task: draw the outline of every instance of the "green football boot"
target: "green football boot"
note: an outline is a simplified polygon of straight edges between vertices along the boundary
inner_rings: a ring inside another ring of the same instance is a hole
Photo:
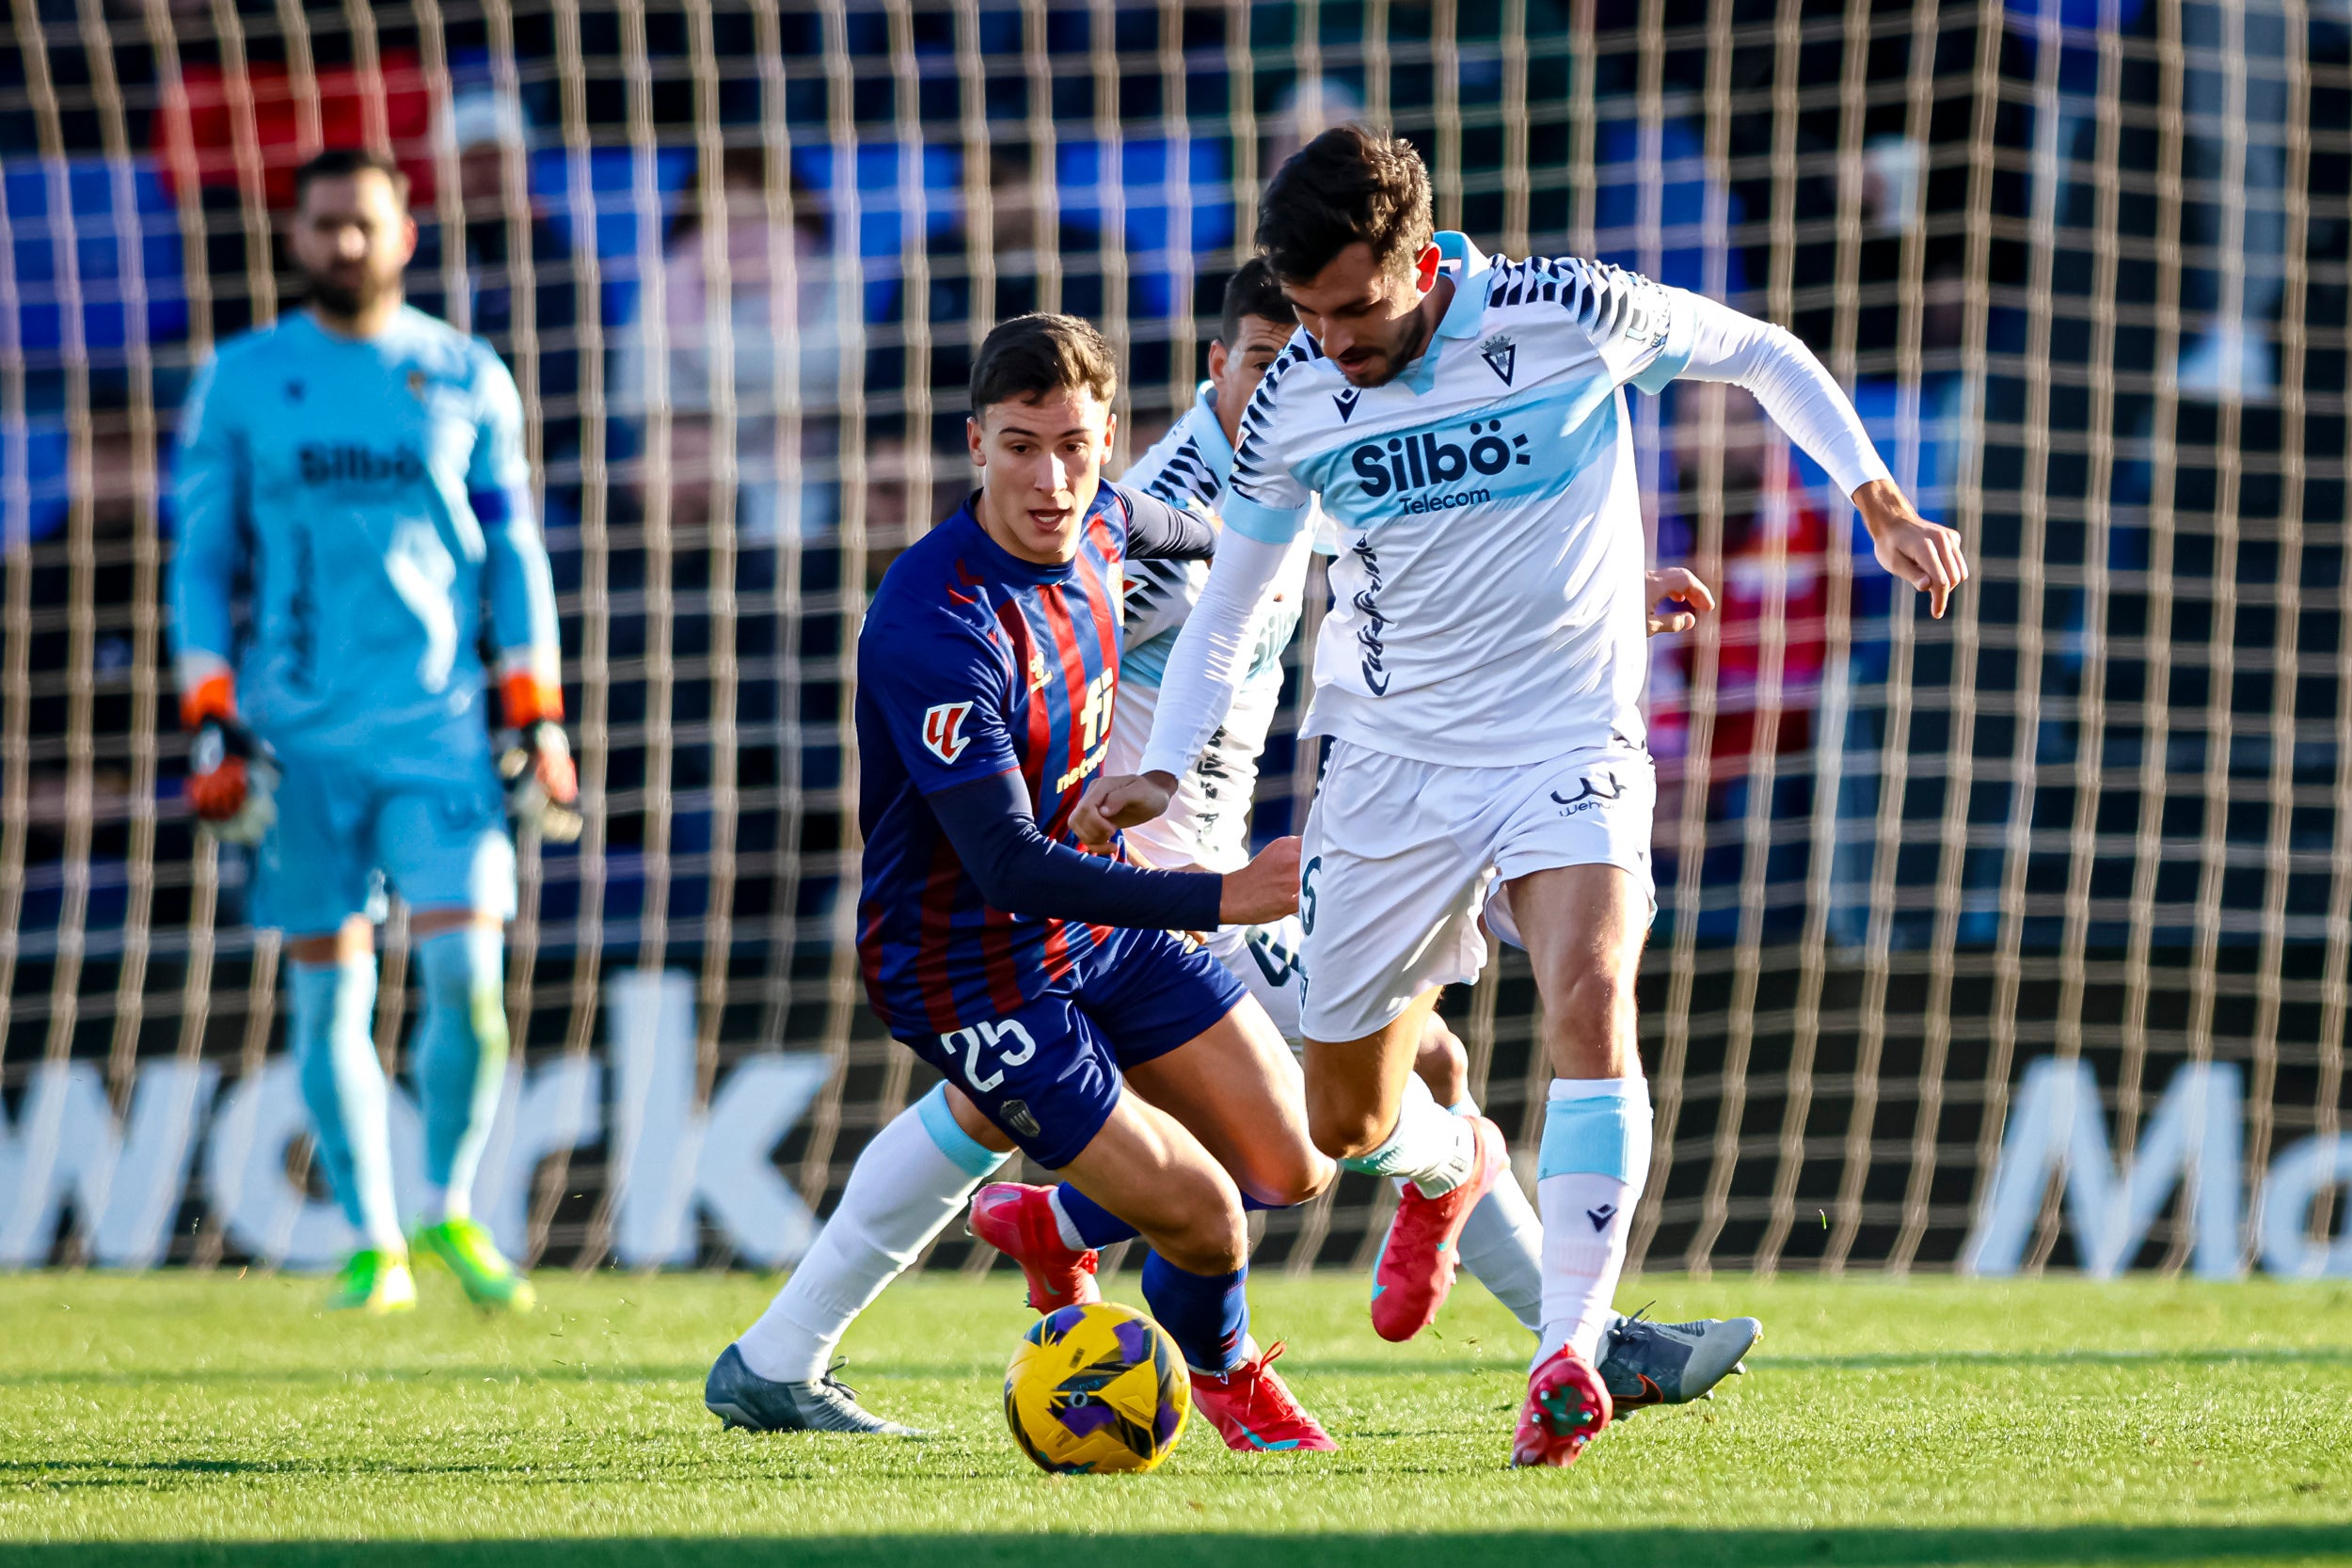
[[[413,1278],[405,1256],[377,1249],[364,1249],[354,1253],[331,1282],[326,1306],[329,1310],[357,1310],[374,1316],[413,1309],[417,1301]]]
[[[469,1299],[483,1309],[528,1312],[536,1306],[536,1294],[531,1284],[498,1250],[486,1227],[469,1217],[454,1217],[421,1227],[412,1234],[412,1246],[421,1254],[438,1260],[453,1273]]]

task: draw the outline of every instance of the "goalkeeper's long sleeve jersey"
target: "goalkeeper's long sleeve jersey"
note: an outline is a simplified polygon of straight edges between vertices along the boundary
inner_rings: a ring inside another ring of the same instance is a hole
[[[382,335],[361,341],[332,335],[305,311],[224,344],[198,376],[181,419],[174,481],[176,544],[167,594],[183,689],[230,667],[244,720],[285,756],[365,757],[382,772],[431,779],[477,778],[488,751],[482,615],[486,599],[491,641],[507,674],[530,673],[553,691],[558,669],[558,625],[549,564],[530,496],[519,396],[510,374],[488,345],[406,307]]]

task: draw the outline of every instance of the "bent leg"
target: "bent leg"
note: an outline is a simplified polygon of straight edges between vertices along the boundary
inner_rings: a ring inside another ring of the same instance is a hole
[[[1133,1093],[1123,1093],[1097,1135],[1060,1172],[1079,1192],[1132,1225],[1152,1248],[1142,1276],[1145,1299],[1196,1372],[1225,1373],[1248,1359],[1247,1234],[1239,1191],[1205,1148],[1177,1119]]]
[[[1287,1207],[1311,1200],[1327,1187],[1336,1170],[1309,1136],[1301,1070],[1290,1048],[1258,1003],[1248,999],[1186,1044],[1126,1069],[1128,1086],[1188,1129],[1248,1196],[1268,1207]]]
[[[1651,1109],[1638,1053],[1633,986],[1648,924],[1648,895],[1632,875],[1615,865],[1589,864],[1542,870],[1513,880],[1510,896],[1545,1002],[1545,1047],[1553,1070],[1538,1166],[1538,1198],[1545,1236],[1542,1360],[1568,1342],[1590,1362],[1597,1359],[1613,1293],[1624,1265],[1632,1217],[1645,1185],[1651,1151]]]

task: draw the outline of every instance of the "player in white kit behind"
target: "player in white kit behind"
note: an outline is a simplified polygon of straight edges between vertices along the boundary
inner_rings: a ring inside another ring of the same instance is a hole
[[[1168,662],[1153,735],[1137,774],[1102,779],[1078,815],[1082,832],[1134,828],[1163,813],[1245,680],[1259,620],[1317,499],[1341,531],[1307,733],[1327,737],[1326,774],[1304,834],[1301,901],[1307,1091],[1314,1141],[1343,1164],[1408,1181],[1376,1275],[1375,1317],[1426,1323],[1451,1287],[1461,1227],[1506,1165],[1501,1131],[1412,1092],[1425,1019],[1441,987],[1473,978],[1486,959],[1481,915],[1529,951],[1544,1005],[1544,1047],[1554,1071],[1537,1168],[1544,1238],[1541,1347],[1514,1441],[1515,1464],[1569,1464],[1613,1414],[1599,1361],[1629,1229],[1650,1165],[1650,1106],[1635,1035],[1634,979],[1655,904],[1648,856],[1655,782],[1638,705],[1645,677],[1644,537],[1624,386],[1657,393],[1678,375],[1740,384],[1851,495],[1884,566],[1929,594],[1936,614],[1967,574],[1958,534],[1920,518],[1889,478],[1846,397],[1794,336],[1694,294],[1585,260],[1490,261],[1460,234],[1433,232],[1428,175],[1412,145],[1346,125],[1323,134],[1285,165],[1266,192],[1258,237],[1302,324],[1245,413],[1216,567]]]

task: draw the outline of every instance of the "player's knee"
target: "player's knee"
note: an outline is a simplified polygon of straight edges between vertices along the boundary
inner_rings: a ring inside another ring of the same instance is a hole
[[[1629,1050],[1635,1036],[1636,1006],[1631,972],[1621,974],[1592,968],[1573,977],[1558,1006],[1546,1005],[1544,1028],[1554,1060],[1593,1065],[1596,1071],[1601,1070],[1600,1058],[1615,1059]],[[1613,1074],[1618,1069],[1611,1067],[1604,1075]]]
[[[1238,1173],[1250,1197],[1273,1207],[1289,1207],[1311,1201],[1327,1188],[1336,1174],[1335,1164],[1303,1138],[1293,1145],[1255,1151],[1247,1173]]]
[[[1190,1175],[1170,1183],[1167,1196],[1177,1200],[1169,1204],[1170,1219],[1152,1228],[1150,1243],[1168,1262],[1190,1273],[1212,1275],[1241,1269],[1248,1255],[1247,1223],[1237,1188],[1219,1170]]]
[[[1378,1147],[1390,1130],[1379,1115],[1378,1106],[1327,1093],[1311,1098],[1309,1108],[1310,1134],[1317,1149],[1332,1160],[1341,1160],[1361,1155]]]

